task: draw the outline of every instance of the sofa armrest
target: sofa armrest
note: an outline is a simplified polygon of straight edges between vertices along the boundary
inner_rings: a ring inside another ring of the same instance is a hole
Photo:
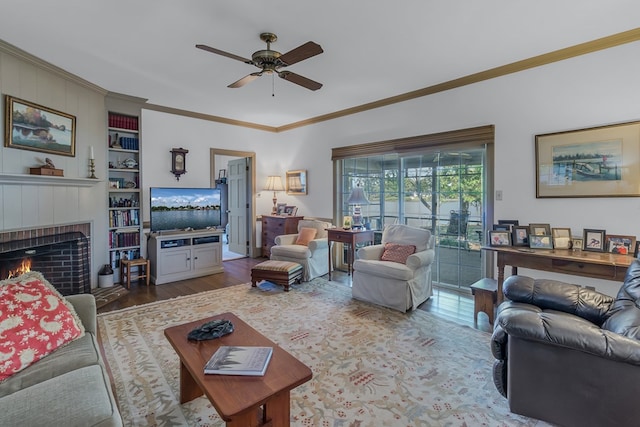
[[[86,332],[93,333],[95,336],[97,329],[97,310],[94,296],[90,294],[79,294],[75,295],[70,295],[65,297],[66,300],[71,303],[75,311],[82,323]]]
[[[498,326],[494,332],[494,338],[503,339],[501,332],[497,332],[500,327],[509,338],[514,337],[522,339],[576,350],[618,362],[636,365],[640,366],[640,342],[603,329],[585,319],[568,313],[552,311],[541,311],[536,307],[513,306],[502,310],[497,320]]]
[[[317,250],[328,249],[328,239],[326,238],[318,238],[320,239],[315,239],[310,241],[307,246],[311,252],[313,252]]]
[[[613,297],[572,284],[554,280],[544,279],[535,279],[525,276],[515,275],[505,280],[503,290],[505,297],[512,301],[521,302],[534,305],[543,309],[555,310],[576,315],[600,326],[606,319],[606,315],[614,301]]]
[[[418,252],[411,255],[407,258],[406,265],[413,270],[416,270],[421,267],[429,265],[432,263],[435,255],[435,251],[433,249],[429,249],[424,251]]]
[[[275,237],[274,241],[276,245],[291,245],[295,244],[296,240],[297,240],[298,234],[290,234],[286,235],[280,235]]]
[[[368,246],[365,246],[359,249],[356,253],[356,258],[366,260],[380,260],[381,257],[384,250],[384,245],[372,245]]]

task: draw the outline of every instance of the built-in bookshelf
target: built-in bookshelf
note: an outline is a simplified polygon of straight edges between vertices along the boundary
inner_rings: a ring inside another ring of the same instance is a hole
[[[116,274],[119,269],[121,260],[140,258],[142,229],[140,166],[140,144],[139,117],[111,111],[108,114],[108,210],[108,240],[110,264]],[[119,278],[119,273],[114,275]]]

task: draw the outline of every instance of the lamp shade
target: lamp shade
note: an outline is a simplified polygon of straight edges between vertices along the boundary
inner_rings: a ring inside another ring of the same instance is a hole
[[[284,191],[284,187],[280,176],[268,176],[267,181],[265,185],[264,190],[273,191]]]
[[[347,201],[348,204],[359,204],[357,205],[365,204],[369,204],[369,202],[362,187],[357,186],[353,189],[351,194],[348,200]]]

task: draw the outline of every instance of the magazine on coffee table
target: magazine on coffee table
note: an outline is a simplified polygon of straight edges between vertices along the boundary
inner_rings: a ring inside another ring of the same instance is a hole
[[[204,367],[204,374],[234,375],[257,376],[264,375],[272,355],[273,351],[273,347],[247,346],[221,346],[212,356]]]

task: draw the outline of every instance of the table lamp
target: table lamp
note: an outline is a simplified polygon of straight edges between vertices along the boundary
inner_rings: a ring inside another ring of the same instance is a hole
[[[272,215],[277,215],[277,209],[276,205],[277,201],[276,191],[284,191],[282,180],[280,176],[268,176],[268,178],[264,190],[273,191],[273,199]]]
[[[350,205],[354,205],[352,219],[352,229],[361,229],[363,228],[361,208],[361,204],[370,204],[366,196],[363,188],[358,184],[352,191],[350,196],[347,202]]]

